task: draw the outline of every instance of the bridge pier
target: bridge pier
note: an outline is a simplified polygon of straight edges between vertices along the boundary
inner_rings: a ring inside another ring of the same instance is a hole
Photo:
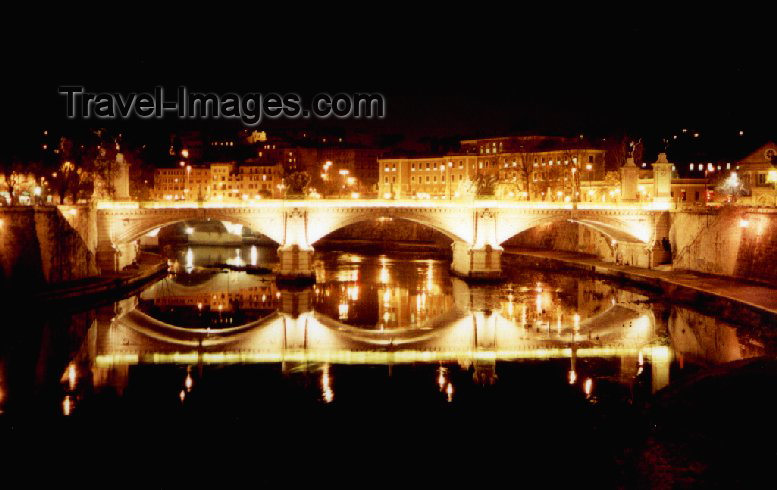
[[[296,245],[285,245],[278,248],[279,266],[277,273],[277,279],[283,281],[292,281],[307,282],[315,280],[315,273],[313,267],[313,259],[314,251],[312,247],[308,249],[304,249]]]
[[[97,246],[95,256],[97,265],[101,273],[106,273],[119,272],[126,266],[133,263],[137,259],[138,251],[138,240],[120,244],[113,244],[107,241],[100,241]]]
[[[476,248],[464,242],[454,241],[452,245],[453,251],[451,269],[454,274],[465,279],[486,280],[495,280],[502,278],[501,263],[501,258],[502,248],[498,246],[485,245],[479,248]]]

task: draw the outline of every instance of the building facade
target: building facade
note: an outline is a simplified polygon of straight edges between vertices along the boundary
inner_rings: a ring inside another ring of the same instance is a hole
[[[567,201],[586,198],[579,192],[583,183],[603,180],[605,175],[604,160],[605,151],[585,145],[574,139],[542,136],[519,136],[461,141],[461,154],[429,158],[401,158],[379,159],[379,195],[385,198],[409,198],[454,199],[474,190],[473,183],[478,182],[482,194],[495,196],[500,199]]]
[[[379,160],[379,196],[386,199],[414,198],[429,199],[451,199],[460,197],[469,192],[477,172],[477,157],[473,155],[450,155],[443,157],[417,158],[392,158]]]
[[[739,161],[737,165],[738,177],[748,191],[749,195],[746,201],[753,205],[767,205],[771,206],[777,204],[777,193],[775,189],[777,181],[777,146],[774,142],[768,142],[746,156]]]
[[[153,200],[218,201],[248,201],[266,198],[279,198],[283,196],[283,171],[279,164],[262,164],[258,162],[247,162],[243,164],[232,162],[217,162],[204,165],[189,165],[172,168],[156,169],[154,179],[154,187],[151,195]]]

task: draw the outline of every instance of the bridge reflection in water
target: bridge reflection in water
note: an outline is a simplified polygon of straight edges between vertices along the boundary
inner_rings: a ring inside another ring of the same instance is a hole
[[[632,389],[636,382],[652,393],[670,383],[670,366],[692,362],[714,363],[763,354],[764,345],[741,337],[735,328],[721,325],[715,319],[650,300],[640,292],[623,289],[597,279],[539,272],[511,271],[512,281],[501,285],[472,285],[448,275],[445,261],[421,258],[394,260],[384,256],[376,257],[334,253],[321,255],[316,265],[317,285],[302,289],[279,289],[270,277],[245,273],[195,270],[159,281],[138,295],[99,309],[85,341],[63,376],[63,382],[76,386],[76,378],[89,378],[94,388],[111,387],[121,394],[129,383],[132,365],[189,365],[182,400],[191,386],[192,366],[255,364],[279,364],[284,372],[320,372],[321,400],[333,401],[332,365],[385,365],[389,367],[419,363],[437,365],[436,383],[451,401],[456,390],[446,374],[451,365],[473,371],[472,381],[479,384],[498,384],[498,366],[515,362],[563,364],[556,383],[576,386],[589,398],[596,389],[597,378]],[[177,324],[160,318],[182,318]],[[70,412],[74,398],[68,395]]]

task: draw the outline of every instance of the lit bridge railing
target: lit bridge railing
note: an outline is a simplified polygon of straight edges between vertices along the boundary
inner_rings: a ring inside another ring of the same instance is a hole
[[[537,201],[520,201],[485,199],[469,200],[387,199],[264,199],[243,202],[236,201],[98,201],[97,209],[261,209],[294,208],[414,208],[446,208],[455,209],[478,208],[501,209],[596,210],[628,210],[643,211],[666,210],[670,209],[670,203],[660,202],[628,203],[602,203],[582,202],[578,203]]]

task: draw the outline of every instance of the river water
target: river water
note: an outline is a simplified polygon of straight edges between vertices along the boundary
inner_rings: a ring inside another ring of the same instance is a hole
[[[213,422],[215,416],[264,428],[269,417],[281,424],[293,424],[283,417],[346,412],[370,421],[369,414],[419,414],[427,424],[430,418],[475,413],[481,418],[485,407],[492,407],[511,421],[510,430],[537,435],[537,427],[544,425],[553,436],[594,441],[593,454],[610,454],[613,447],[624,443],[618,428],[658,391],[686,377],[722,363],[773,353],[773,339],[681,306],[666,303],[643,292],[588,275],[508,268],[503,284],[469,284],[448,274],[449,262],[433,255],[368,255],[340,252],[317,253],[315,286],[278,288],[272,276],[222,269],[212,264],[273,266],[273,249],[250,247],[189,247],[170,250],[171,274],[129,297],[84,311],[72,312],[30,311],[23,334],[6,332],[0,355],[0,408],[6,420],[92,419],[178,417]],[[499,433],[509,428],[470,420],[475,426]]]

